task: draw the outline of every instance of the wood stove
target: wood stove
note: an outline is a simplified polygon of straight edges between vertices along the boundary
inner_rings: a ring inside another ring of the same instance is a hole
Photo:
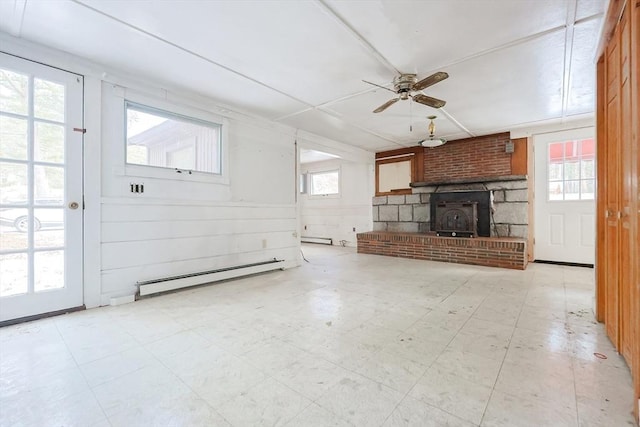
[[[436,232],[440,236],[467,237],[490,237],[490,212],[491,196],[490,191],[459,191],[453,192],[432,193],[430,197],[431,220],[430,227],[432,232]]]
[[[440,202],[436,204],[436,232],[438,236],[461,237],[477,237],[477,224],[478,220],[477,213],[478,202]]]

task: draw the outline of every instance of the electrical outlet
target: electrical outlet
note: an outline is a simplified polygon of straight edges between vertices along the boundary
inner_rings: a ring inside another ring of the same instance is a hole
[[[356,232],[356,227],[353,227],[353,230],[351,231]]]
[[[130,183],[130,192],[133,193],[144,193],[144,184],[136,183]]]

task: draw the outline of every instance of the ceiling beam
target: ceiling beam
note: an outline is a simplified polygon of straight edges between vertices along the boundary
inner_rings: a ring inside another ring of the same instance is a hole
[[[401,72],[361,34],[353,27],[334,9],[323,0],[316,0],[316,4],[322,9],[340,25],[364,47],[366,51],[370,54],[379,62],[389,70],[397,74],[401,74]]]
[[[575,27],[574,26],[576,18],[577,4],[577,0],[572,0],[567,3],[566,27],[565,36],[564,63],[562,87],[562,117],[565,117],[567,113],[570,93],[571,75],[571,68],[572,62]]]

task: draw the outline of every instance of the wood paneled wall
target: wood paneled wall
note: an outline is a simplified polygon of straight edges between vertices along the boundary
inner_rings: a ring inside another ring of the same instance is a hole
[[[640,49],[640,0],[611,0],[605,22],[605,30],[600,45],[600,56],[597,66],[597,136],[598,140],[597,199],[597,257],[596,261],[597,301],[597,319],[604,322],[608,336],[631,368],[635,389],[635,413],[638,418],[640,390],[640,224],[638,176],[640,172],[639,137],[639,117],[640,75],[638,68]]]

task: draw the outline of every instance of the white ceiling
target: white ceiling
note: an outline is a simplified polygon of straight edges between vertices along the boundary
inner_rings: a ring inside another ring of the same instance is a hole
[[[426,135],[427,115],[437,114],[437,134],[450,140],[518,128],[533,124],[565,122],[593,116],[595,71],[594,56],[606,0],[435,0],[413,1],[391,0],[241,1],[175,0],[153,1],[57,0],[0,0],[0,31],[49,46],[173,87],[208,96],[225,106],[372,151],[414,145]],[[363,79],[388,87],[397,72],[416,73],[420,79],[436,71],[446,71],[450,78],[425,90],[425,94],[448,101],[440,111],[404,100],[375,115],[372,110],[392,97],[393,93],[362,83]]]

